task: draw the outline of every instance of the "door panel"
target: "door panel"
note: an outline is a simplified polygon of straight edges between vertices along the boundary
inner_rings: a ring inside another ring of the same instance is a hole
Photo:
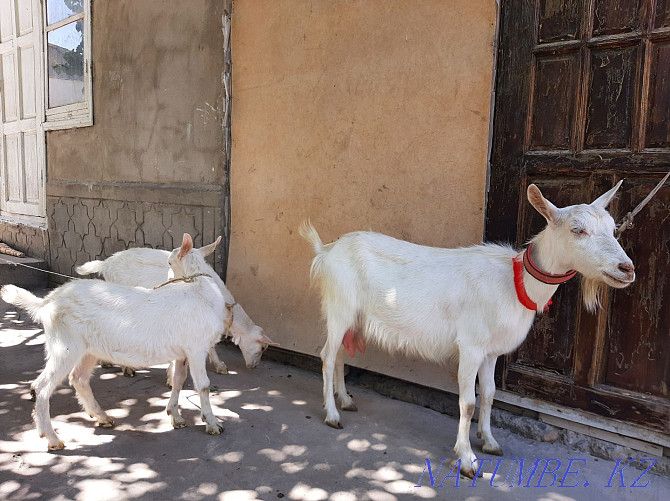
[[[610,210],[617,221],[644,198],[670,167],[670,32],[667,28],[670,11],[670,0],[608,0],[551,2],[547,0],[510,0],[502,3],[489,195],[486,219],[486,239],[515,242],[519,248],[546,223],[526,201],[526,185],[536,183],[551,200],[560,206],[591,201],[622,178],[626,178],[618,199],[612,202]],[[670,433],[670,402],[668,393],[670,360],[665,349],[670,342],[670,186],[666,185],[636,219],[634,228],[625,231],[620,241],[636,265],[637,281],[625,290],[605,290],[602,299],[603,307],[594,315],[582,308],[578,278],[560,287],[549,312],[538,317],[525,342],[499,365],[498,382],[506,390]]]
[[[22,117],[23,119],[30,118],[34,118],[36,114],[36,92],[35,55],[35,50],[33,46],[20,47],[19,57],[21,72],[20,78],[21,86],[20,92]]]
[[[537,58],[534,73],[535,80],[533,88],[529,149],[534,150],[569,150],[571,146],[572,128],[576,104],[573,97],[575,95],[577,82],[572,76],[579,71],[579,55],[576,51],[570,54],[542,56]],[[566,110],[549,122],[543,119],[548,112],[553,116],[556,109]]]
[[[12,122],[18,119],[18,106],[16,88],[16,78],[15,55],[13,52],[2,56],[2,76],[4,103],[4,122],[7,123]]]
[[[662,188],[646,207],[644,216],[638,218],[633,228],[627,230],[622,238],[622,244],[636,264],[636,284],[612,296],[610,322],[601,383],[630,391],[645,393],[660,397],[668,397],[668,380],[670,376],[670,359],[667,348],[670,344],[670,309],[667,304],[670,299],[670,225],[663,223],[670,219],[670,187]],[[657,179],[640,179],[632,188],[623,193],[621,202],[627,206],[632,206],[646,196],[657,183]],[[620,311],[629,312],[625,315],[616,314]]]
[[[598,50],[591,51],[590,64],[590,74],[586,77],[589,81],[586,114],[585,148],[607,149],[612,148],[623,148],[627,149],[631,148],[635,89],[635,84],[638,80],[636,70],[640,51],[638,46],[621,48]]]
[[[19,168],[21,164],[20,139],[20,134],[12,134],[5,137],[6,168],[5,173],[7,177],[7,202],[19,203],[22,199],[21,180],[21,174]]]
[[[663,43],[653,44],[651,51],[650,87],[648,107],[645,148],[670,148],[670,41]]]
[[[593,20],[593,36],[607,35],[630,32],[640,28],[643,14],[642,8],[647,6],[648,2],[644,2],[641,0],[595,0],[595,6]]]

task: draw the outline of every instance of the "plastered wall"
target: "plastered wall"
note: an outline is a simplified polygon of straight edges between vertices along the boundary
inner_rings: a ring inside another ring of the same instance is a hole
[[[233,137],[231,179],[232,234],[227,284],[252,318],[286,349],[317,355],[325,339],[317,292],[308,282],[312,250],[296,233],[300,222],[309,217],[326,243],[351,230],[374,230],[425,245],[462,246],[482,241],[495,24],[494,0],[377,1],[235,0],[232,23],[233,87]],[[386,355],[371,346],[365,355],[347,359],[347,363],[440,388],[453,389],[454,367],[441,368],[416,360]]]
[[[183,232],[191,232],[197,245],[210,242],[223,232],[226,219],[224,212],[226,151],[222,121],[225,91],[222,80],[224,65],[222,18],[227,0],[119,0],[93,2],[92,19],[94,126],[49,132],[47,136],[47,187],[48,258],[51,269],[73,275],[75,265],[91,259],[101,259],[126,248],[147,246],[170,249],[180,244]],[[214,262],[217,272],[225,271],[224,254],[218,253]]]

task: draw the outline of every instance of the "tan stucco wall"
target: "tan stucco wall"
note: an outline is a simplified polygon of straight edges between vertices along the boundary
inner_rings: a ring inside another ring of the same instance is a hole
[[[94,126],[72,130],[51,132],[47,134],[48,180],[166,183],[220,183],[223,178],[222,146],[223,140],[222,118],[223,86],[221,76],[223,65],[222,0],[142,0],[119,0],[112,2],[94,1],[92,31],[94,68],[93,72]]]
[[[233,66],[233,140],[231,178],[232,234],[227,284],[249,314],[286,348],[310,354],[318,354],[325,338],[316,289],[310,289],[308,274],[313,253],[297,233],[299,222],[310,217],[325,242],[349,231],[369,229],[426,245],[459,246],[482,241],[495,23],[494,0],[410,1],[393,0],[312,2],[304,0],[238,0],[234,1],[232,44]],[[366,355],[346,362],[436,387],[453,388],[450,368],[445,371],[419,361],[391,357],[370,346]]]

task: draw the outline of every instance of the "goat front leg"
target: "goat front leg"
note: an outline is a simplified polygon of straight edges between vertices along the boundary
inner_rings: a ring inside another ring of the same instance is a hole
[[[479,368],[484,358],[478,350],[465,348],[461,345],[459,353],[458,383],[459,387],[459,410],[460,412],[458,434],[454,450],[461,462],[460,469],[461,474],[470,478],[474,478],[477,472],[474,462],[476,459],[471,447],[469,436],[471,421],[475,407],[475,379]]]
[[[210,348],[208,354],[209,362],[210,362],[216,373],[224,375],[228,373],[228,369],[225,363],[220,360],[216,351],[215,346]]]
[[[170,417],[173,428],[178,429],[186,426],[186,422],[179,412],[178,405],[179,395],[187,375],[188,365],[188,361],[184,359],[185,360],[176,360],[171,362],[168,372],[168,380],[172,390],[169,401],[166,408],[166,412]]]
[[[202,353],[194,356],[189,356],[188,360],[190,365],[190,371],[195,390],[199,393],[201,405],[201,416],[206,426],[206,432],[211,435],[219,435],[224,429],[215,416],[212,410],[209,397],[209,391],[210,381],[206,372],[206,353]]]
[[[357,411],[357,408],[351,396],[347,393],[344,376],[344,354],[345,348],[341,345],[338,350],[335,366],[334,383],[334,389],[335,393],[343,411]]]
[[[495,382],[494,375],[497,356],[488,356],[482,364],[479,370],[479,379],[480,407],[478,425],[478,432],[477,436],[483,440],[482,449],[484,453],[492,454],[502,456],[503,453],[499,445],[492,435],[490,424],[491,410],[495,392]]]
[[[106,414],[94,397],[90,384],[90,380],[93,370],[97,364],[97,358],[91,355],[85,355],[80,362],[71,372],[69,378],[69,383],[75,390],[79,401],[83,408],[91,417],[96,419],[98,426],[105,427],[112,427],[114,423],[113,419]]]

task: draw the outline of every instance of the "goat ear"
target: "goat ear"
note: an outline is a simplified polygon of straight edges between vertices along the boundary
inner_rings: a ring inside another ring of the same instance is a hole
[[[535,209],[549,222],[554,221],[558,212],[558,208],[543,196],[539,188],[534,184],[530,184],[527,189],[527,196],[528,200]]]
[[[620,187],[624,179],[622,179],[611,189],[599,197],[591,203],[591,206],[598,207],[603,208],[601,209],[606,209],[608,205]]]
[[[184,233],[182,243],[177,256],[178,259],[181,260],[192,250],[193,246],[192,238],[188,233]]]
[[[221,240],[222,236],[219,236],[216,240],[216,241],[208,245],[201,247],[199,250],[203,257],[206,257],[213,253],[216,248],[219,244]]]
[[[264,334],[262,334],[260,340],[264,343],[268,344],[270,346],[279,346],[279,343],[273,341],[268,337]]]

